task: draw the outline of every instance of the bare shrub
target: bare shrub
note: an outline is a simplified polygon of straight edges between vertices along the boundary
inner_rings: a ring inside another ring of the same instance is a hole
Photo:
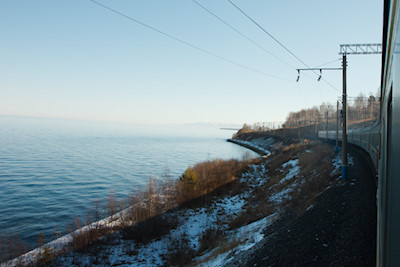
[[[164,173],[162,180],[162,184],[161,182],[159,188],[159,193],[163,198],[163,210],[169,210],[175,207],[176,205],[176,182],[168,173]]]
[[[299,176],[297,177],[303,180],[297,188],[289,193],[289,198],[285,200],[281,205],[299,214],[305,211],[310,206],[314,204],[316,196],[325,190],[335,179],[335,177],[331,177],[330,172],[331,174],[332,168],[331,159],[333,155],[333,150],[329,145],[318,142],[314,142],[311,146],[307,147],[312,151],[307,151],[298,155],[299,163],[301,167]]]
[[[246,151],[242,156],[242,161],[246,162],[251,160],[252,159],[251,155],[249,151]]]
[[[298,157],[301,168],[303,175],[308,175],[314,172],[319,172],[331,169],[331,159],[334,153],[332,149],[329,145],[318,142],[312,145],[307,147],[312,151],[303,153]]]
[[[251,126],[245,123],[241,129],[236,133],[233,136],[234,139],[240,137],[238,136],[243,135],[245,134],[254,131],[251,128]]]
[[[231,229],[235,229],[245,225],[249,224],[258,220],[262,218],[266,217],[275,212],[275,207],[268,202],[265,198],[252,204],[249,204],[246,210],[229,222],[229,228]]]
[[[218,241],[222,238],[223,234],[223,231],[219,228],[215,227],[211,227],[205,230],[205,231],[199,239],[200,247],[198,251],[200,253],[213,248],[217,245]]]
[[[69,231],[72,238],[70,245],[74,250],[77,249],[78,249],[87,244],[86,239],[87,241],[87,235],[86,235],[80,230],[79,230],[82,226],[81,220],[77,217],[76,219],[75,217],[74,223],[70,224],[69,228],[70,230]],[[74,230],[77,229],[77,232]]]
[[[28,248],[27,244],[21,241],[18,235],[1,236],[0,234],[0,263],[10,260],[23,254],[23,253],[27,252]]]
[[[166,258],[167,265],[170,266],[188,266],[192,261],[196,254],[196,251],[191,247],[190,242],[188,238],[184,233],[183,235],[172,239],[169,248],[169,252]]]
[[[301,151],[305,150],[305,147],[300,144],[290,144],[290,145],[283,147],[277,154],[272,156],[270,160],[270,169],[273,174],[277,169],[281,167],[281,165],[290,159],[292,159],[296,157]]]
[[[147,209],[146,203],[141,199],[141,195],[136,195],[138,196],[133,196],[130,198],[131,210],[130,208],[129,214],[130,220],[135,223],[139,223],[139,222],[143,221],[148,218],[148,215],[149,213]]]
[[[165,181],[161,182],[150,177],[147,187],[145,191],[137,194],[130,197],[128,206],[130,207],[129,212],[125,215],[127,220],[128,220],[132,223],[139,223],[152,217],[162,213],[176,206],[175,196],[176,187],[176,183],[170,178]]]
[[[329,184],[329,179],[326,177],[307,177],[305,182],[302,186],[291,192],[289,194],[290,197],[283,202],[282,206],[286,207],[286,209],[289,209],[298,214],[302,213],[310,206],[315,204],[315,200],[316,196],[324,190]]]
[[[39,247],[41,247],[40,252],[36,259],[36,264],[40,266],[43,265],[49,265],[49,264],[53,259],[54,255],[55,256],[53,252],[49,246],[44,246],[45,241],[45,237],[43,233],[40,233],[39,237],[38,242]]]
[[[100,200],[95,200],[94,203],[95,209],[94,207],[94,211],[93,218],[94,216],[94,221],[98,221],[103,218],[105,217],[105,213]]]
[[[87,248],[87,246],[93,243],[109,233],[110,233],[110,229],[99,224],[92,224],[82,229],[82,224],[80,219],[76,217],[74,224],[70,225],[70,233],[72,240],[69,245],[72,250],[83,250]]]
[[[114,191],[110,191],[110,192],[107,198],[107,210],[108,216],[112,216],[116,214],[120,205],[119,201],[117,199]]]
[[[196,164],[193,168],[188,168],[177,184],[177,200],[179,204],[209,193],[223,185],[227,184],[234,181],[240,170],[244,167],[242,163],[236,160],[224,160],[216,159],[218,160],[208,161]]]
[[[230,229],[234,229],[252,222],[271,214],[279,207],[285,210],[290,209],[295,212],[302,213],[315,202],[315,197],[320,193],[335,180],[330,174],[332,170],[331,160],[333,155],[333,150],[329,145],[318,142],[312,142],[307,145],[291,144],[281,148],[280,152],[272,156],[268,159],[268,174],[269,178],[266,183],[253,189],[246,205],[246,210],[233,219],[229,224]],[[281,182],[286,173],[282,168],[282,164],[294,158],[298,158],[300,169],[299,174],[292,179]],[[288,197],[283,199],[283,201],[278,203],[271,203],[269,199],[271,195],[291,187],[295,185],[292,190],[288,193]]]
[[[124,239],[130,240],[134,240],[139,243],[143,243],[145,244],[149,243],[152,239],[161,237],[177,227],[179,222],[177,216],[167,216],[166,214],[162,214],[148,219],[140,223],[134,225],[130,227],[123,229],[122,233]]]

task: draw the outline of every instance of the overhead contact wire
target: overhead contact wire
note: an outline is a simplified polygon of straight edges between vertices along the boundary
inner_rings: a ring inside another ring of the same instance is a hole
[[[258,73],[264,75],[277,79],[287,81],[291,81],[291,80],[280,77],[266,73],[250,67],[244,65],[228,59],[213,53],[209,51],[192,44],[167,33],[151,26],[138,20],[118,11],[105,5],[94,0],[89,0],[92,2],[112,12],[121,16],[142,26],[158,33],[176,41],[188,46],[192,48],[200,51],[204,53],[217,58],[221,60],[240,67],[244,69]]]
[[[297,56],[291,51],[283,44],[270,33],[263,27],[248,15],[241,9],[230,0],[227,0],[228,2],[251,21],[265,33],[277,43],[285,50],[289,53],[305,66],[308,68],[310,68],[311,67],[307,64]],[[324,81],[334,89],[339,92],[341,91],[339,90],[330,83],[324,79],[322,78],[323,82]],[[320,75],[317,72],[313,71],[316,75]]]
[[[253,40],[248,37],[244,34],[235,28],[227,22],[221,18],[213,12],[204,6],[199,3],[195,0],[192,0],[194,3],[213,16],[232,30],[234,31],[253,44],[258,47],[265,52],[279,61],[289,67],[293,69],[297,69],[295,67],[291,66],[291,65],[275,55]]]
[[[341,58],[334,60],[328,62],[321,65],[316,66],[315,68],[323,67],[324,66],[329,64],[334,63],[341,60]]]
[[[308,68],[310,68],[307,64],[298,57],[292,52],[284,45],[271,34],[264,28],[248,15],[241,9],[230,0],[226,0],[229,2],[238,10],[245,16],[250,20],[264,32],[269,36],[283,48],[288,52],[300,62],[305,66]]]

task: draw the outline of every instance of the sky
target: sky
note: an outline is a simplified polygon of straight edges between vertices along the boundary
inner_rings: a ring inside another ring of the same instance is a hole
[[[310,67],[341,67],[340,44],[381,43],[382,29],[382,1],[340,0],[333,1],[309,0],[302,1],[294,0],[267,1],[263,0],[231,0],[242,10],[282,44],[284,48],[246,17],[227,0],[148,0],[144,1],[134,0],[67,0],[0,0],[0,115],[27,116],[144,124],[179,124],[205,122],[238,124],[261,122],[283,122],[288,113],[328,102],[335,104],[342,93],[342,71],[322,71],[323,81],[317,82],[318,76],[311,72],[302,72],[298,83],[296,68],[307,68],[292,53]],[[381,55],[348,55],[348,96],[357,96],[360,92],[376,94],[380,84]],[[214,15],[226,22],[229,26],[217,19]],[[119,12],[117,14],[101,4]]]

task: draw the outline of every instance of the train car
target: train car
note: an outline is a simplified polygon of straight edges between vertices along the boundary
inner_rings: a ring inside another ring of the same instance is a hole
[[[378,174],[377,185],[377,241],[376,266],[400,266],[400,17],[400,2],[397,0],[384,0],[384,6],[382,48],[381,98],[380,120],[373,125],[365,128],[348,131],[348,143],[356,145],[368,152]],[[319,131],[319,138],[336,139],[336,131]],[[339,139],[341,139],[341,132],[339,132]]]
[[[379,119],[372,124],[359,129],[348,130],[347,135],[347,139],[348,143],[358,146],[365,150],[369,155],[373,164],[376,172],[379,166],[379,153],[380,137],[381,125]],[[330,140],[336,140],[336,131],[318,131],[318,137],[322,139],[326,138]],[[342,137],[342,132],[343,131],[339,130],[338,135],[338,140],[341,141]]]
[[[378,224],[377,235],[377,266],[400,266],[400,53],[400,10],[399,1],[395,0],[385,0],[384,5],[384,12],[382,68],[381,97],[381,105],[380,152],[377,200],[378,216],[377,220]]]

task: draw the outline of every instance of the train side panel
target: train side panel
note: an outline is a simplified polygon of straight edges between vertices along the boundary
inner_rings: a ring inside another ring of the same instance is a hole
[[[399,21],[400,9],[399,2],[395,0],[389,2],[389,15],[386,24],[387,34],[385,55],[382,76],[382,89],[381,93],[382,97],[381,116],[381,150],[379,168],[378,195],[378,220],[377,253],[377,266],[400,266],[400,25]]]

